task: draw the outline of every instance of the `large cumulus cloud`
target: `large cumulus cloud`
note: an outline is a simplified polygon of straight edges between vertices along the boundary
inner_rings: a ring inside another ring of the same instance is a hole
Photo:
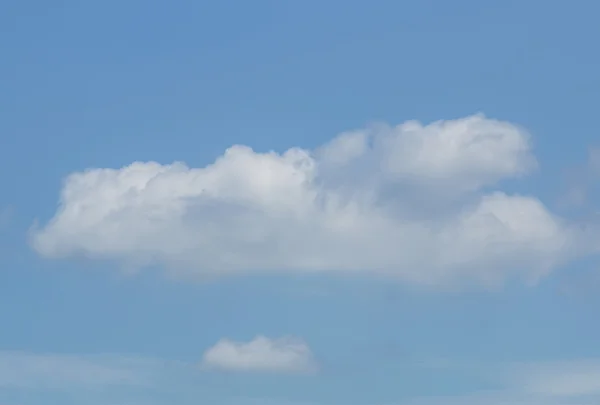
[[[511,278],[535,280],[574,255],[582,236],[576,228],[552,213],[536,198],[529,195],[512,195],[499,190],[499,181],[525,175],[538,168],[528,132],[518,126],[479,115],[427,124],[411,121],[396,126],[378,125],[341,134],[315,150],[292,148],[282,153],[259,153],[246,146],[234,145],[210,165],[193,169],[181,163],[136,162],[119,169],[98,168],[71,174],[64,183],[57,212],[49,222],[31,232],[32,245],[44,257],[65,257],[75,255],[116,260],[141,267],[156,264],[171,272],[197,277],[255,272],[304,272],[369,273],[392,277],[406,282],[433,285],[458,282],[495,283]]]

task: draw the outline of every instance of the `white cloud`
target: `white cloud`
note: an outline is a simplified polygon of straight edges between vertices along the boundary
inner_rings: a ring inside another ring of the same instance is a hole
[[[534,196],[512,195],[493,189],[500,180],[520,177],[537,168],[528,133],[516,125],[476,115],[461,119],[435,122],[427,125],[412,121],[393,127],[383,125],[342,134],[313,151],[293,147],[283,153],[259,153],[246,146],[234,145],[212,164],[201,168],[190,168],[181,163],[166,165],[137,162],[120,169],[92,169],[70,175],[65,181],[57,213],[45,226],[32,230],[31,241],[35,250],[45,257],[66,257],[75,255],[118,260],[128,266],[159,264],[178,274],[199,277],[250,272],[318,271],[341,272],[366,272],[384,274],[408,282],[434,286],[458,282],[494,284],[509,278],[536,280],[575,254],[575,246],[585,250],[580,232],[552,213]]]
[[[294,338],[269,339],[263,336],[258,336],[252,341],[245,343],[222,339],[204,353],[202,365],[209,369],[236,371],[274,372],[289,373],[304,373],[316,371],[316,364],[311,351],[307,344],[300,339]]]

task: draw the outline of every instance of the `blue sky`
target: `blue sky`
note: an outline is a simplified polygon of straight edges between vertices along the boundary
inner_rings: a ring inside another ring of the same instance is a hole
[[[598,5],[591,1],[470,1],[276,1],[166,2],[133,0],[93,2],[24,0],[0,4],[0,112],[0,405],[72,404],[373,405],[588,405],[600,401],[600,328],[597,323],[600,234],[597,211],[600,160],[596,112],[600,83]]]

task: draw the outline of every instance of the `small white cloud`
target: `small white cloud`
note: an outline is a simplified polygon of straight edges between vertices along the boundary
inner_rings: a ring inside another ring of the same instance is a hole
[[[306,343],[299,339],[293,338],[270,339],[263,336],[258,336],[252,341],[245,343],[222,339],[204,353],[202,364],[205,368],[228,371],[245,371],[291,373],[308,373],[316,370],[316,363],[310,349]]]
[[[523,176],[537,167],[528,132],[513,124],[477,115],[425,125],[412,121],[393,127],[383,125],[345,133],[312,151],[294,147],[282,153],[259,153],[246,146],[232,146],[211,165],[192,169],[179,162],[170,165],[137,162],[120,169],[92,169],[69,175],[64,184],[57,213],[45,226],[32,230],[32,246],[44,257],[66,257],[75,255],[120,260],[125,266],[159,264],[184,275],[199,277],[256,272],[320,272],[382,274],[407,282],[435,286],[458,282],[494,284],[509,279],[536,280],[582,251],[594,240],[552,213],[535,197],[493,190],[500,180]]]

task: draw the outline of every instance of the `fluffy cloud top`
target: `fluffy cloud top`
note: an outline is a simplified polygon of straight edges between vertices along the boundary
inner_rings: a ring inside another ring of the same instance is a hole
[[[225,339],[220,340],[217,344],[205,352],[202,363],[207,368],[220,370],[235,371],[278,372],[295,373],[301,373],[314,371],[316,366],[311,350],[303,341],[294,338],[270,339],[263,336],[258,336],[253,340],[247,343],[240,343]]]
[[[528,133],[516,125],[476,115],[461,119],[435,122],[427,125],[412,121],[393,127],[383,125],[342,134],[313,151],[293,147],[283,153],[259,153],[246,146],[232,146],[210,166],[192,169],[181,163],[166,165],[137,162],[120,169],[91,169],[70,175],[65,181],[57,213],[47,224],[32,231],[32,246],[45,257],[85,256],[118,260],[130,266],[159,264],[180,274],[199,276],[236,274],[242,272],[371,272],[413,283],[437,285],[463,281],[492,284],[514,277],[534,281],[571,256],[580,235],[533,196],[510,195],[492,188],[501,180],[523,176],[537,167]]]

